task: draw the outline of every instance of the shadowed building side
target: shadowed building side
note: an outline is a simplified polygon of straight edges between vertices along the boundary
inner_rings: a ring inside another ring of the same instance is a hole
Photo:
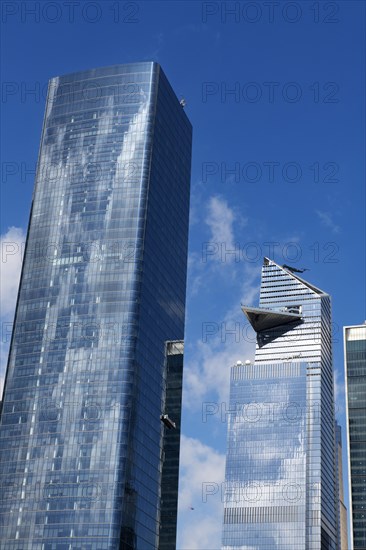
[[[335,426],[336,442],[336,459],[338,478],[338,491],[339,499],[338,504],[339,508],[338,515],[338,524],[339,541],[338,550],[348,550],[348,538],[347,515],[347,509],[344,502],[343,468],[342,447],[342,430],[337,421]]]
[[[175,423],[175,428],[164,427],[162,458],[163,465],[162,470],[161,497],[161,510],[160,523],[159,550],[176,550],[176,542],[179,469],[180,441],[181,433],[180,427],[181,423],[181,411],[182,389],[184,346],[183,341],[166,342],[166,390],[165,413]]]
[[[344,326],[344,346],[345,368],[346,398],[347,430],[347,448],[349,467],[349,489],[350,493],[349,512],[351,519],[351,536],[354,550],[366,550],[366,321],[364,325]]]

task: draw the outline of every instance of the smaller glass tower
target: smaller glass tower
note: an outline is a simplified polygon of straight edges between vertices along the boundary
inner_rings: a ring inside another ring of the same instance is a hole
[[[328,294],[299,277],[296,270],[288,266],[281,266],[265,257],[262,272],[259,307],[241,307],[258,336],[254,364],[238,364],[231,369],[230,408],[228,426],[228,441],[225,482],[224,519],[222,550],[336,550],[338,542],[338,500],[335,455],[335,433],[332,360],[331,347],[331,321],[330,298]]]
[[[177,510],[178,498],[179,463],[180,443],[180,435],[182,391],[183,363],[184,345],[184,341],[172,341],[166,343],[166,385],[165,414],[175,423],[175,429],[170,429],[165,426],[163,442],[163,460],[161,490],[161,506],[160,525],[159,550],[176,550],[176,544]]]

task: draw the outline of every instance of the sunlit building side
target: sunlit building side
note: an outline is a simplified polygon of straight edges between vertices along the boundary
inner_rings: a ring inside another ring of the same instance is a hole
[[[239,363],[231,368],[231,383],[225,485],[224,519],[222,550],[336,550],[338,542],[337,519],[338,501],[336,471],[332,353],[331,344],[331,308],[329,295],[300,277],[298,271],[288,266],[281,266],[265,257],[262,272],[259,307],[241,307],[257,335],[255,362]]]
[[[168,414],[166,400],[170,390],[166,348],[167,342],[184,340],[192,127],[182,106],[158,63],[146,62],[97,68],[50,79],[29,227],[4,390],[0,432],[0,529],[2,550],[131,550],[135,549],[154,550],[159,547],[159,535],[165,526],[161,518],[161,489],[165,444],[172,444],[160,415]],[[178,480],[174,467],[170,480],[172,493],[176,493]]]

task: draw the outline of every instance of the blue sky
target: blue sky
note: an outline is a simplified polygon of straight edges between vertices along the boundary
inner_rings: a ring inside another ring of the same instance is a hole
[[[186,354],[178,549],[219,549],[222,507],[220,493],[202,499],[202,484],[223,482],[226,431],[225,414],[201,415],[212,402],[224,413],[228,397],[229,367],[238,359],[254,358],[253,334],[247,328],[239,303],[257,304],[262,257],[269,254],[277,263],[309,268],[304,277],[333,296],[334,346],[338,418],[344,426],[342,325],[363,323],[365,316],[365,104],[365,2],[177,2],[104,2],[2,2],[2,207],[1,230],[2,242],[22,243],[27,227],[44,109],[46,84],[50,77],[93,67],[153,59],[161,64],[179,98],[186,98],[186,110],[194,129],[186,339]],[[7,332],[13,314],[21,256],[20,252],[2,259],[3,332]],[[2,346],[5,356],[7,347],[3,333]]]

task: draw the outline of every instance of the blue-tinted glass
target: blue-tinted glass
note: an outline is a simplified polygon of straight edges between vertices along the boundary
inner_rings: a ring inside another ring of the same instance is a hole
[[[152,62],[90,70],[50,80],[37,175],[6,382],[1,423],[1,536],[5,550],[98,550],[122,548],[156,549],[158,543],[164,426],[159,419],[165,407],[166,341],[183,339],[184,325],[191,144],[191,125],[160,67]]]
[[[352,327],[345,327],[345,353],[347,402],[350,470],[351,478],[352,515],[353,531],[353,544],[355,550],[364,550],[366,546],[366,324]]]
[[[231,383],[225,487],[223,550],[336,550],[338,532],[336,494],[335,449],[330,300],[327,294],[302,280],[291,271],[265,258],[262,274],[259,308],[242,308],[257,333],[255,364],[239,364],[231,368]]]

